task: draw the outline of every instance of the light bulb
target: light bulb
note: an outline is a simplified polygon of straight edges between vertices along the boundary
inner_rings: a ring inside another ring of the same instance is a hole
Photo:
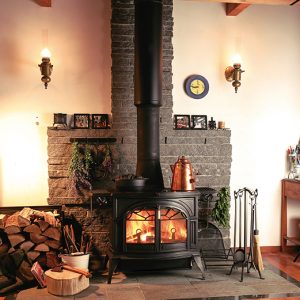
[[[241,64],[242,62],[241,56],[237,53],[233,55],[232,58],[232,64]]]
[[[44,48],[41,52],[42,59],[43,58],[50,58],[51,56],[51,52],[46,48]]]

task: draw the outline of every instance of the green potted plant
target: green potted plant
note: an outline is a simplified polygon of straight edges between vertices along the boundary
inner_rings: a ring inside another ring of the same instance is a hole
[[[213,208],[211,216],[212,216],[213,220],[217,222],[217,223],[227,229],[230,225],[230,212],[229,214],[230,206],[230,191],[229,187],[225,186],[227,187],[222,187],[217,194],[218,198],[216,202],[215,207]]]

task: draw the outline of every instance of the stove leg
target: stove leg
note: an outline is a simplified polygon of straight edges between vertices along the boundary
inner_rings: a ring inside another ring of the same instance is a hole
[[[201,279],[204,280],[205,278],[205,273],[203,264],[200,254],[192,254],[192,261],[194,261],[199,269],[201,273],[202,277]]]
[[[111,284],[112,276],[116,269],[118,265],[119,261],[119,259],[114,258],[110,258],[108,262],[109,267],[108,270],[108,278],[107,283],[110,284]]]

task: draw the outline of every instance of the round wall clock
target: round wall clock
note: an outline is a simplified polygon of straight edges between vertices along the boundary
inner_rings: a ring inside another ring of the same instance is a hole
[[[186,94],[191,97],[195,99],[200,99],[204,97],[208,94],[209,88],[209,84],[207,80],[207,79],[200,75],[191,75],[185,80],[184,87]]]

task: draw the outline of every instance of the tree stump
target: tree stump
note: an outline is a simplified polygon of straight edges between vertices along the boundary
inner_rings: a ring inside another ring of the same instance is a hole
[[[89,287],[89,278],[83,275],[63,269],[62,272],[55,272],[48,270],[45,272],[48,292],[54,295],[61,296],[74,295],[84,290]]]

